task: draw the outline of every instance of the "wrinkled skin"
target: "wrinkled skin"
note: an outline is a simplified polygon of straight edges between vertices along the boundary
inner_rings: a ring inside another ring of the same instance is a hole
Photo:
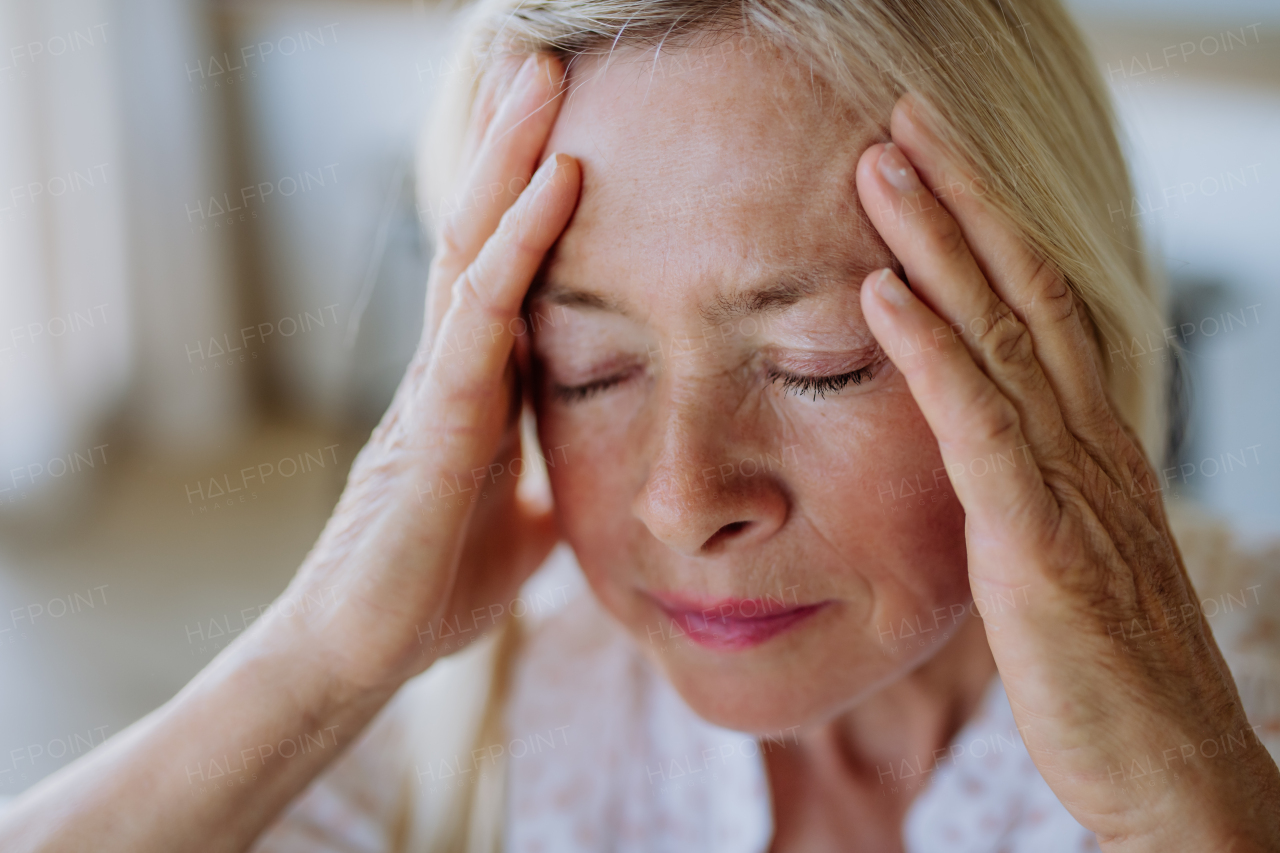
[[[946,617],[972,596],[986,605],[985,633],[1031,756],[1063,804],[1112,851],[1171,843],[1266,850],[1277,838],[1276,768],[1245,717],[1232,679],[1195,602],[1144,454],[1106,399],[1097,341],[1073,292],[975,195],[934,194],[926,186],[975,186],[938,142],[923,103],[907,97],[894,109],[887,147],[881,129],[832,109],[830,99],[777,55],[729,53],[720,74],[672,76],[623,54],[581,62],[547,147],[573,154],[584,166],[584,192],[535,290],[532,311],[553,318],[534,335],[543,445],[568,447],[567,463],[551,469],[558,518],[597,596],[660,664],[692,708],[716,723],[763,733],[802,724],[813,747],[850,751],[831,731],[855,732],[867,697],[890,692],[974,621]],[[707,650],[678,635],[654,597],[672,593],[698,601],[794,595],[796,604],[824,603],[821,611],[773,640],[741,650]],[[1161,789],[1115,783],[1115,768],[1228,734],[1244,745],[1232,761],[1183,762],[1176,780]],[[1142,646],[1115,644],[1116,624],[1168,624],[1168,613],[1196,613]],[[937,646],[885,641],[904,620],[937,635]],[[924,500],[901,500],[899,484],[931,484],[933,471],[945,471],[948,484]],[[759,465],[792,452],[795,464]],[[860,369],[858,382],[830,380]]]
[[[584,164],[583,195],[531,302],[539,367],[539,429],[544,447],[564,447],[565,462],[549,469],[560,523],[598,597],[656,659],[694,710],[721,725],[763,733],[826,721],[935,654],[964,623],[968,599],[962,510],[946,480],[936,442],[900,374],[876,344],[858,300],[862,278],[893,259],[855,202],[854,173],[859,155],[880,131],[849,120],[833,121],[815,93],[776,58],[736,56],[716,75],[653,76],[646,56],[622,52],[605,72],[599,60],[578,64],[547,149],[570,153]],[[710,600],[773,598],[790,605],[829,602],[822,612],[762,645],[728,654],[694,645],[646,594],[652,591]],[[817,393],[773,377],[776,369],[803,376],[864,372],[857,382]],[[783,282],[811,282],[811,296],[771,296],[772,304],[712,312]],[[899,638],[902,622],[921,614],[932,630],[913,641]],[[914,501],[903,495],[902,481],[932,488]],[[584,398],[566,398],[563,389],[601,383]]]
[[[0,818],[0,846],[7,851],[244,850],[340,750],[262,759],[239,781],[193,796],[186,768],[311,731],[335,732],[345,748],[405,681],[449,651],[423,629],[449,618],[482,624],[490,606],[508,601],[562,533],[576,549],[594,591],[698,711],[714,721],[759,731],[800,726],[798,744],[768,757],[776,821],[775,850],[899,850],[904,798],[876,800],[876,763],[927,756],[956,732],[997,665],[1029,753],[1057,797],[1108,851],[1280,850],[1280,773],[1248,725],[1232,680],[1193,597],[1142,452],[1106,401],[1095,343],[1071,290],[978,197],[935,195],[925,187],[972,183],[936,141],[934,114],[909,96],[895,108],[886,130],[849,115],[777,53],[732,51],[711,74],[647,74],[620,49],[616,68],[576,67],[573,97],[564,97],[562,67],[549,57],[494,68],[479,96],[460,206],[444,224],[430,277],[424,341],[387,414],[354,463],[346,491],[285,596],[336,601],[329,608],[274,610],[245,631],[169,703],[25,793]],[[768,597],[821,606],[764,642],[714,650],[664,633],[652,593],[707,599]],[[538,409],[540,437],[551,468],[555,510],[516,491],[518,400],[526,391]],[[1229,760],[1192,758],[1163,787],[1117,784],[1111,767],[1179,758],[1179,745],[1226,737],[1239,741]],[[1113,627],[1135,619],[1165,626],[1141,644],[1115,643]],[[925,646],[903,643],[902,619],[928,628]],[[524,309],[555,319],[528,335]],[[982,621],[965,615],[969,598],[988,603]],[[789,287],[738,299],[780,279]]]

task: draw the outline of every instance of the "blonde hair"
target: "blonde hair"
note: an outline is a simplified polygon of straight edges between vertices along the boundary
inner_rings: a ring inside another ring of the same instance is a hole
[[[949,147],[981,181],[969,189],[982,192],[1049,265],[1061,273],[1084,305],[1099,337],[1108,391],[1119,414],[1139,435],[1154,464],[1160,464],[1166,428],[1161,364],[1155,358],[1135,359],[1145,341],[1160,340],[1159,287],[1145,260],[1136,226],[1122,213],[1132,193],[1106,91],[1080,35],[1057,0],[701,0],[480,0],[466,17],[460,47],[434,117],[420,169],[420,190],[425,198],[441,198],[456,183],[462,140],[483,76],[504,56],[544,51],[558,55],[570,70],[578,56],[603,55],[622,46],[653,48],[655,57],[691,44],[740,37],[764,39],[799,60],[832,89],[886,129],[893,102],[908,90],[920,95],[941,114]]]
[[[571,71],[578,57],[603,56],[621,47],[651,48],[656,60],[694,44],[705,47],[737,37],[761,40],[779,49],[886,132],[892,106],[904,92],[916,92],[941,115],[948,145],[974,175],[986,176],[979,190],[1053,269],[1062,274],[1084,306],[1099,338],[1108,392],[1121,418],[1139,435],[1153,463],[1160,463],[1166,431],[1161,363],[1133,358],[1145,341],[1161,340],[1158,282],[1145,260],[1137,228],[1123,213],[1132,193],[1106,91],[1081,37],[1057,0],[542,0],[479,0],[463,19],[458,53],[450,64],[422,154],[419,191],[425,208],[436,213],[429,200],[447,198],[458,183],[464,136],[485,75],[510,56],[546,51],[556,54]],[[450,820],[475,828],[502,822],[502,806],[491,796],[469,804]],[[431,850],[476,852],[496,849],[495,834],[448,830],[452,842],[430,846]],[[507,666],[491,661],[475,668],[475,679],[494,679],[489,697],[500,696]],[[467,713],[492,719],[492,702],[473,706]]]

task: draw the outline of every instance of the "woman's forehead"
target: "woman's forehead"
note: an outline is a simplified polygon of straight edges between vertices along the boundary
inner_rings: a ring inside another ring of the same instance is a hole
[[[772,260],[791,263],[796,252],[864,255],[881,246],[859,206],[853,177],[858,157],[881,131],[871,123],[857,123],[816,95],[812,86],[777,52],[718,52],[715,47],[703,48],[703,60],[659,59],[633,48],[610,57],[580,57],[569,74],[569,91],[546,150],[574,154],[583,164],[583,189],[579,208],[556,249],[551,266],[572,280],[576,271],[610,275],[608,267],[665,258],[687,267],[715,268],[739,257],[745,264],[768,266]]]
[[[630,181],[679,177],[697,186],[724,187],[722,195],[733,196],[764,179],[770,187],[795,187],[808,175],[845,172],[851,179],[854,162],[879,128],[855,120],[848,111],[833,108],[829,90],[800,77],[793,61],[776,52],[716,54],[716,64],[694,67],[675,58],[654,58],[652,53],[623,48],[608,57],[584,56],[573,62],[567,78],[567,95],[547,148],[582,156]],[[715,51],[711,48],[690,47],[687,51]]]

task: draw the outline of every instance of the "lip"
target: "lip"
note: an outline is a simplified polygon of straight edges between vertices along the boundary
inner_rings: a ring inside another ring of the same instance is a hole
[[[665,594],[646,593],[673,622],[672,633],[681,632],[696,644],[716,651],[737,651],[757,646],[796,626],[831,603],[824,601],[812,604],[789,605],[775,598],[700,600]]]

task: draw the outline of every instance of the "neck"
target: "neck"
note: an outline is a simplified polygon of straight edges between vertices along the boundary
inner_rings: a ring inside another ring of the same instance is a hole
[[[911,801],[923,788],[935,765],[935,750],[945,749],[962,726],[973,716],[996,668],[980,620],[968,620],[933,658],[832,721],[801,735],[801,749],[771,751],[767,760],[773,797],[775,832],[773,851],[844,849],[902,850],[901,823]]]
[[[988,646],[982,621],[970,618],[937,654],[906,676],[879,691],[827,725],[821,737],[836,745],[845,768],[857,776],[878,780],[895,777],[904,760],[909,767],[933,769],[935,751],[947,748],[958,731],[974,714],[996,669]]]

